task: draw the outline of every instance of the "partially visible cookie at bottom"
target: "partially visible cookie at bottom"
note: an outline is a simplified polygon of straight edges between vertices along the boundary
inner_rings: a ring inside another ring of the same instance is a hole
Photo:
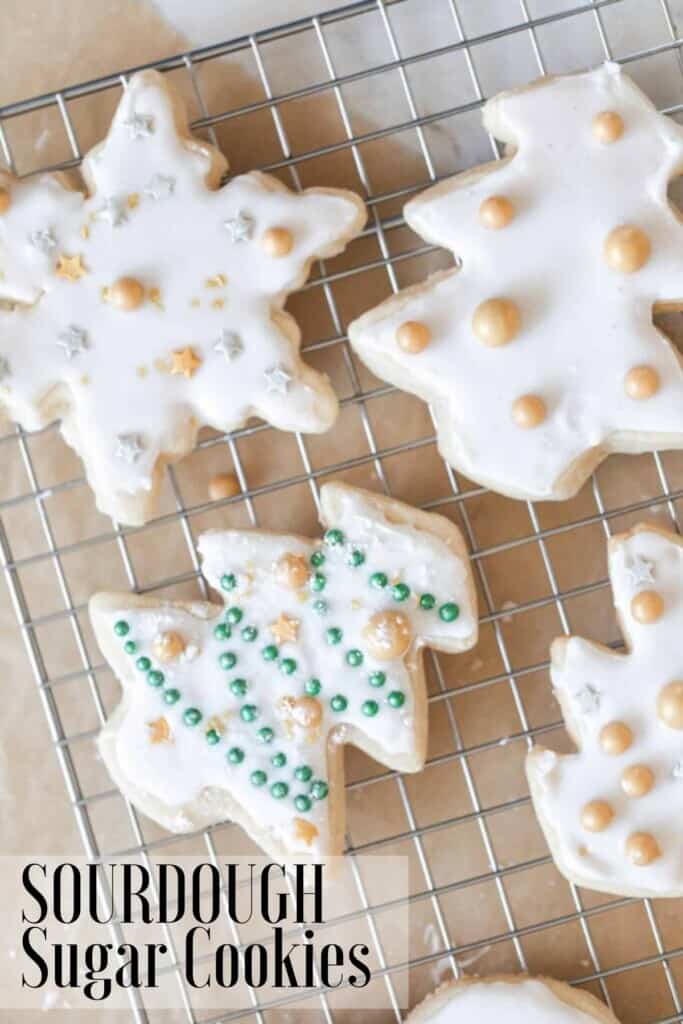
[[[502,1024],[573,1024],[619,1024],[607,1007],[591,994],[550,978],[535,978],[524,975],[505,975],[501,974],[482,978],[467,978],[445,984],[430,995],[409,1014],[404,1024]]]

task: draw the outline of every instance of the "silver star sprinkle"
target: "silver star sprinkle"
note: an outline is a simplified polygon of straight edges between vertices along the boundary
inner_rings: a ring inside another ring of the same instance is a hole
[[[56,247],[56,239],[51,229],[34,230],[29,236],[29,240],[31,244],[42,253],[47,254]]]
[[[134,113],[122,123],[128,128],[131,139],[138,139],[147,137],[154,133],[154,119],[151,115]]]
[[[677,781],[683,781],[683,758],[682,758],[674,764],[672,771],[672,777]]]
[[[584,714],[593,714],[599,709],[601,696],[600,691],[588,682],[581,690],[574,693],[573,697],[579,706],[580,711]]]
[[[238,334],[227,329],[222,329],[219,340],[213,345],[213,350],[223,355],[228,362],[232,361],[240,355],[244,350],[244,346],[242,341]]]
[[[130,464],[136,463],[144,451],[145,446],[139,434],[130,433],[117,435],[116,442],[115,456],[125,461]]]
[[[121,196],[110,196],[105,199],[105,205],[97,212],[97,219],[105,220],[113,227],[118,227],[127,220],[128,212],[126,201]]]
[[[629,565],[624,568],[629,577],[633,587],[637,588],[654,583],[654,564],[640,555],[635,555],[630,561]]]
[[[84,350],[88,348],[88,340],[86,331],[78,326],[71,325],[58,335],[57,345],[63,348],[66,357],[69,361],[75,356],[82,354]]]
[[[228,232],[233,243],[239,242],[250,239],[252,235],[254,227],[254,219],[249,215],[240,210],[235,217],[224,221],[224,227]]]
[[[264,375],[266,379],[266,388],[268,392],[282,394],[287,394],[290,384],[292,380],[292,376],[285,368],[278,364],[264,371]]]
[[[149,181],[144,188],[144,194],[155,200],[165,199],[170,197],[173,194],[175,186],[175,178],[159,174],[155,174]]]
[[[10,365],[8,361],[4,356],[0,356],[0,382],[4,380],[11,375],[11,370]]]

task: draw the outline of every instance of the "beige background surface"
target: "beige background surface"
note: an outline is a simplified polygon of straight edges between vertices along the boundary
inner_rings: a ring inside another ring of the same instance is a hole
[[[640,518],[639,504],[658,522],[669,523],[682,504],[662,501],[662,488],[683,489],[683,456],[613,458],[576,500],[559,506],[538,506],[535,520],[526,505],[480,493],[466,480],[454,479],[468,497],[461,503],[434,448],[431,420],[422,402],[385,390],[338,344],[314,346],[338,333],[320,287],[292,299],[313,364],[328,371],[342,398],[367,393],[365,406],[349,400],[333,432],[305,441],[305,454],[319,477],[344,462],[334,475],[422,504],[432,503],[466,529],[476,555],[484,621],[478,650],[431,666],[430,766],[418,776],[398,780],[352,751],[347,758],[350,781],[372,780],[349,791],[349,834],[352,845],[408,855],[414,894],[411,957],[425,961],[410,971],[413,1003],[450,972],[454,962],[442,956],[445,943],[462,947],[457,963],[470,971],[518,970],[522,955],[531,969],[573,979],[593,973],[591,956],[571,892],[552,866],[527,801],[520,706],[531,729],[554,725],[559,718],[545,669],[549,641],[562,630],[561,609],[573,630],[609,643],[619,640],[605,585],[604,529],[597,519],[603,508],[611,514],[610,528],[617,531]],[[86,796],[92,827],[102,852],[113,853],[164,839],[145,819],[132,820],[97,759],[92,738],[119,691],[102,664],[81,607],[94,589],[129,585],[113,525],[96,513],[79,464],[53,429],[26,440],[52,534],[47,535],[19,443],[3,442],[0,487],[4,527],[45,663],[45,674]],[[0,12],[0,38],[9,58],[0,88],[0,104],[184,50],[189,45],[153,9],[130,0],[63,0],[59,5],[33,0],[4,0]],[[12,607],[1,594],[1,671],[7,695],[0,718],[0,830],[4,852],[80,853],[81,844]],[[205,488],[212,473],[233,466],[230,446],[206,433],[203,446],[167,481],[161,519],[125,538],[137,586],[177,596],[197,593],[188,539],[208,526],[249,525],[248,503],[209,504]],[[589,918],[590,932],[601,967],[616,969],[607,986],[617,1011],[628,1024],[670,1017],[675,1009],[662,966],[647,961],[657,955],[653,919],[664,949],[683,948],[681,903],[616,903]],[[259,525],[314,532],[317,518],[301,449],[290,436],[263,431],[242,434],[235,443]],[[359,152],[373,193],[386,193],[429,180],[416,135],[407,133],[366,143]],[[58,113],[54,108],[8,122],[5,128],[20,172],[25,173],[72,156]],[[411,68],[410,81],[421,114],[477,100],[464,54],[460,52]],[[253,57],[247,52],[200,66],[197,78],[211,114],[264,98]],[[400,78],[393,72],[344,89],[356,134],[409,119]],[[266,110],[220,124],[217,136],[235,171],[278,160],[282,154],[271,116]],[[393,57],[379,17],[375,13],[331,27],[326,34],[338,73],[351,72]],[[345,138],[333,95],[324,93],[280,108],[294,154]],[[440,174],[491,156],[475,112],[428,127],[424,135]],[[530,34],[518,33],[506,41],[476,48],[476,69],[486,94],[538,74]],[[604,17],[617,56],[670,39],[659,2],[627,0]],[[453,41],[454,25],[443,2],[408,0],[391,14],[404,55]],[[296,60],[284,40],[267,45],[262,53],[275,93],[325,79],[327,73],[312,32],[297,37]],[[601,60],[603,53],[591,14],[537,33],[552,72]],[[336,281],[331,289],[343,323],[390,292],[387,274],[382,268]],[[630,70],[661,106],[681,102],[681,80],[676,53],[669,52],[633,63]],[[118,96],[114,89],[68,104],[83,150],[101,138]],[[347,149],[300,164],[302,182],[362,188],[352,154]],[[474,35],[521,20],[518,5],[461,2],[465,30]],[[361,240],[328,268],[333,271],[367,264],[381,256],[375,235]],[[395,264],[399,284],[418,279],[445,258],[432,255]],[[219,854],[250,850],[245,838],[228,826],[212,834]],[[386,242],[394,255],[419,244],[403,227],[387,229]],[[179,854],[206,851],[203,839],[176,840],[164,849]],[[186,70],[172,73],[196,117],[199,112]],[[533,16],[568,6],[562,0],[540,0],[527,6]],[[608,905],[607,898],[582,892],[582,905],[591,911]],[[367,877],[370,902],[384,898],[381,877]],[[387,222],[400,210],[400,200],[388,200],[377,208]],[[391,963],[391,922],[377,923]],[[560,729],[542,738],[559,749],[567,746]],[[671,960],[671,973],[683,986],[683,958]],[[421,895],[431,884],[444,887],[438,902]],[[76,626],[62,613],[69,600],[77,608]],[[516,943],[509,938],[511,920],[524,931]],[[536,529],[551,531],[543,548],[534,537]],[[488,810],[484,827],[472,814],[479,806]],[[102,703],[84,666],[93,665]],[[383,455],[373,461],[369,431]],[[63,1006],[63,996],[53,993],[45,1005]],[[559,608],[552,588],[570,594]],[[190,512],[185,519],[175,517],[179,500]],[[266,1020],[286,1024],[286,1015],[271,1013]],[[339,1013],[334,1019],[356,1023],[358,1016]],[[671,317],[666,329],[679,331],[679,317]],[[618,967],[636,961],[643,965],[623,973]],[[59,560],[50,554],[51,545],[65,549]]]

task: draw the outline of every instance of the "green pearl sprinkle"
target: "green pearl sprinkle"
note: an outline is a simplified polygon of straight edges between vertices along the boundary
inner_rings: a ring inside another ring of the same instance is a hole
[[[216,730],[212,729],[206,732],[205,738],[207,743],[212,746],[218,744],[220,741],[220,734]]]
[[[242,678],[236,678],[230,682],[230,689],[233,694],[238,697],[244,696],[248,688],[248,684],[246,680]]]
[[[257,769],[251,773],[250,778],[251,783],[256,787],[260,787],[264,785],[267,781],[267,774],[263,770]]]
[[[379,706],[377,702],[373,700],[368,700],[362,703],[362,713],[368,717],[373,717],[377,714],[379,710]]]
[[[129,623],[124,620],[118,620],[114,625],[114,631],[117,636],[122,637],[126,636],[130,632],[130,627]]]
[[[290,658],[284,658],[280,663],[280,671],[287,675],[292,675],[296,671],[297,667],[297,663],[294,659]]]
[[[183,720],[187,726],[195,726],[202,720],[202,713],[197,707],[189,707],[183,713]]]
[[[163,694],[163,699],[167,704],[172,705],[176,703],[180,699],[181,695],[180,691],[174,688],[170,688],[165,690]]]
[[[241,707],[240,712],[240,716],[243,721],[249,723],[254,721],[258,717],[259,713],[258,706],[251,704],[246,704]]]
[[[226,623],[221,621],[214,629],[214,635],[218,641],[223,641],[230,639],[231,635],[231,627]]]
[[[338,712],[345,711],[348,705],[348,700],[342,695],[338,694],[333,696],[330,702],[330,705],[333,711]]]
[[[246,642],[251,642],[255,641],[258,635],[258,631],[256,627],[252,626],[246,626],[241,632],[242,639]]]
[[[272,661],[277,658],[279,653],[278,649],[275,645],[271,644],[266,646],[262,651],[262,656],[264,660],[268,661]]]
[[[129,640],[124,645],[124,649],[127,654],[131,655],[137,653],[137,645],[135,641]]]
[[[147,656],[142,656],[136,660],[136,667],[142,672],[147,672],[151,667],[151,661]]]
[[[328,644],[333,645],[340,643],[343,637],[343,634],[341,629],[337,627],[331,627],[326,630],[326,639]]]
[[[313,602],[313,610],[318,614],[322,615],[326,614],[328,610],[328,606],[326,601],[320,599]]]
[[[397,601],[401,602],[406,600],[410,594],[410,589],[406,583],[399,583],[392,587],[392,597]]]
[[[431,610],[434,608],[436,601],[435,596],[429,593],[426,593],[420,596],[419,604],[421,609],[427,611]]]
[[[305,783],[311,780],[313,773],[312,768],[307,765],[296,766],[294,774],[297,780]]]
[[[328,784],[322,780],[315,780],[311,786],[311,794],[315,800],[320,800],[325,799],[328,794],[329,790]]]
[[[164,682],[164,677],[163,673],[157,670],[150,670],[147,675],[147,681],[149,685],[156,688],[162,686]]]
[[[345,660],[350,667],[359,667],[363,662],[363,653],[358,649],[351,649],[346,653]]]
[[[347,560],[347,564],[353,567],[358,567],[362,565],[365,561],[365,556],[363,552],[357,549],[355,549],[349,553]]]
[[[316,678],[310,678],[304,685],[304,691],[306,695],[314,697],[319,695],[321,688],[320,680]]]
[[[225,670],[230,670],[237,664],[237,655],[233,652],[223,652],[218,659],[221,667]]]
[[[311,798],[303,794],[295,796],[294,805],[297,811],[304,813],[310,811],[312,804]]]
[[[243,617],[243,612],[238,606],[233,606],[227,610],[226,614],[226,618],[229,623],[233,625],[239,624]]]
[[[289,789],[287,783],[280,781],[273,783],[270,789],[271,795],[276,799],[283,799],[288,795]]]
[[[326,584],[326,578],[324,574],[317,572],[311,577],[310,587],[313,591],[318,592],[322,591]]]
[[[230,573],[222,576],[220,581],[222,589],[226,591],[230,591],[234,590],[237,584],[237,580],[234,574]]]
[[[232,747],[227,753],[227,760],[231,763],[236,765],[242,763],[245,757],[244,752],[241,748],[237,747]]]
[[[334,528],[327,531],[324,536],[324,542],[331,546],[337,546],[344,543],[344,535],[341,530]]]
[[[397,709],[403,706],[405,702],[405,694],[401,691],[393,691],[388,694],[387,699],[390,706]]]
[[[323,552],[315,550],[310,558],[310,563],[314,568],[318,568],[324,564],[325,560],[325,556]]]
[[[286,754],[279,752],[272,756],[271,761],[272,765],[277,768],[280,768],[285,766],[287,762]]]
[[[371,586],[377,589],[381,589],[385,588],[388,582],[388,578],[386,574],[382,572],[375,572],[370,577],[369,581]]]
[[[370,685],[376,688],[380,687],[384,685],[386,681],[386,676],[384,672],[380,671],[375,671],[369,676],[369,680]]]
[[[266,744],[271,743],[274,738],[274,732],[272,728],[268,727],[262,727],[258,732],[259,739]]]
[[[456,620],[460,613],[459,607],[455,602],[450,602],[440,606],[439,611],[439,616],[443,622],[452,622]]]

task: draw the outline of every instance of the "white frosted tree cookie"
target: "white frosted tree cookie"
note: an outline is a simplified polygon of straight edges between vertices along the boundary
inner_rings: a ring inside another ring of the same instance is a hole
[[[564,757],[537,746],[528,756],[527,773],[535,809],[558,868],[568,879],[591,889],[623,895],[658,897],[683,897],[683,540],[653,525],[641,525],[609,541],[609,568],[616,610],[629,649],[625,655],[578,637],[556,639],[551,648],[551,677],[569,732],[579,751]]]
[[[374,374],[432,403],[440,450],[450,464],[471,479],[511,497],[560,500],[574,494],[607,453],[683,447],[683,362],[674,347],[652,324],[653,312],[683,307],[683,225],[667,199],[668,182],[683,171],[683,129],[661,114],[614,63],[586,73],[544,80],[491,99],[484,108],[485,128],[510,147],[504,160],[481,166],[429,189],[405,206],[406,221],[424,239],[453,251],[461,264],[397,295],[355,321],[348,330],[352,345]]]
[[[272,856],[321,858],[342,850],[344,826],[343,744],[352,743],[394,770],[419,771],[425,758],[427,714],[421,647],[457,652],[470,648],[477,638],[476,596],[466,550],[458,528],[446,519],[336,482],[321,488],[321,519],[326,529],[322,542],[253,530],[212,531],[199,538],[205,578],[224,596],[225,607],[206,603],[177,604],[124,595],[100,594],[91,601],[91,616],[99,644],[123,686],[123,699],[100,736],[100,750],[115,782],[142,811],[172,831],[186,831],[232,817]]]
[[[618,1024],[617,1020],[604,1004],[590,994],[553,979],[529,977],[525,975],[494,975],[489,977],[464,979],[445,984],[424,1000],[406,1019],[405,1024],[501,1024],[503,1020],[507,1024],[590,1024],[597,1021],[601,1024]]]
[[[185,110],[157,72],[134,75],[123,95],[107,138],[86,157],[82,168],[89,195],[70,190],[55,176],[19,181],[0,171],[0,401],[25,429],[36,429],[59,417],[66,440],[81,456],[101,510],[128,524],[142,523],[152,514],[162,466],[188,453],[202,424],[228,432],[255,414],[282,429],[318,432],[327,429],[336,417],[337,401],[327,378],[304,364],[298,354],[300,336],[295,321],[282,309],[289,293],[304,283],[313,257],[337,254],[365,223],[364,205],[356,195],[341,190],[311,189],[295,195],[274,178],[257,172],[239,176],[218,188],[228,164],[217,149],[189,137]]]

